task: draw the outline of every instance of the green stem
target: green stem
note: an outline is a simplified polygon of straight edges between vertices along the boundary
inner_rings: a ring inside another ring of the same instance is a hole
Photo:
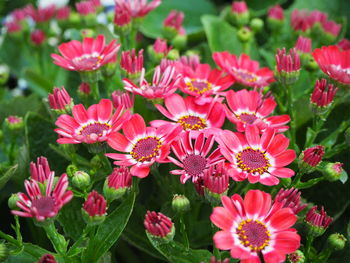
[[[18,216],[15,216],[15,230],[17,239],[20,243],[21,245],[22,243],[22,236],[20,231],[20,227],[19,218]]]
[[[180,230],[183,237],[183,241],[184,245],[187,250],[189,249],[189,241],[186,229],[186,227],[183,216],[181,213],[180,218],[180,223],[181,227]]]
[[[100,98],[100,94],[99,90],[98,81],[94,82],[89,83],[91,89],[92,95],[94,99],[94,100],[98,101]]]
[[[328,247],[322,251],[318,256],[318,258],[320,261],[320,262],[324,263],[322,262],[327,263],[328,261],[328,259],[332,253],[332,249]]]
[[[294,179],[291,184],[291,187],[293,187],[299,184],[302,176],[304,175],[304,172],[299,170],[299,171],[294,178]]]
[[[310,260],[310,252],[311,248],[314,238],[313,236],[309,235],[308,235],[306,239],[306,242],[304,254],[306,259],[306,263],[312,262]]]
[[[219,249],[216,247],[214,241],[213,244],[213,255],[215,256],[216,260],[221,260],[221,255]],[[211,223],[212,230],[213,236],[217,231],[217,230],[215,226]]]
[[[138,29],[134,27],[133,27],[130,33],[129,37],[130,49],[131,49],[135,48],[136,50],[136,41],[137,33]]]
[[[290,140],[290,144],[293,149],[296,149],[295,141],[296,139],[296,120],[294,112],[293,94],[291,85],[285,85],[284,87],[286,90],[288,101],[288,114],[289,114],[291,119],[290,124],[290,133],[291,137]]]
[[[67,246],[68,244],[64,237],[60,234],[58,232],[53,222],[51,222],[47,225],[44,225],[43,228],[45,229],[47,236],[51,242],[56,252],[64,256],[67,250]]]

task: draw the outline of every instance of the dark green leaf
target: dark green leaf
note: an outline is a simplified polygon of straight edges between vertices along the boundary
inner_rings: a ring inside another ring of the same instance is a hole
[[[2,189],[15,173],[18,167],[18,165],[13,165],[15,166],[10,167],[6,172],[0,175],[0,190]]]
[[[287,1],[285,0],[263,0],[265,1],[257,0],[246,0],[247,4],[250,10],[254,10],[255,11],[255,15],[262,15],[267,12],[268,8],[276,4],[281,4]]]
[[[23,77],[30,83],[29,88],[42,97],[46,97],[48,92],[51,92],[52,88],[53,88],[54,84],[51,80],[44,77],[43,78],[43,74],[40,74],[34,71],[29,68],[25,68],[23,72]]]

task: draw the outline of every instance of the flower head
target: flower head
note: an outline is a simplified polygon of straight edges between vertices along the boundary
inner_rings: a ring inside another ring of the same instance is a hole
[[[45,35],[44,31],[43,31],[39,29],[36,30],[32,32],[30,38],[31,36],[31,39],[32,43],[38,46],[40,46],[45,40]]]
[[[71,11],[70,7],[69,6],[66,6],[59,8],[56,13],[56,19],[59,20],[67,20],[69,18]]]
[[[60,115],[55,124],[59,127],[55,130],[61,137],[56,141],[61,144],[72,144],[85,143],[89,144],[106,141],[109,136],[119,130],[123,124],[130,116],[130,111],[124,111],[124,107],[120,105],[113,114],[113,106],[111,101],[107,99],[102,99],[99,103],[91,106],[86,110],[82,104],[76,105],[72,108],[73,117],[66,114]]]
[[[283,8],[279,5],[275,5],[275,6],[270,7],[268,11],[268,18],[282,21],[283,19],[284,21],[284,12]]]
[[[178,34],[182,35],[186,34],[185,30],[183,27],[184,13],[180,11],[172,10],[169,14],[165,19],[163,23],[163,27],[165,28],[169,28],[170,30],[174,31],[175,35]]]
[[[214,135],[207,135],[206,137],[204,133],[200,133],[193,144],[192,139],[192,135],[190,131],[186,131],[188,132],[183,133],[180,138],[172,143],[171,148],[177,159],[169,156],[170,161],[181,168],[183,169],[178,170],[173,170],[169,172],[172,174],[181,175],[180,180],[183,185],[188,179],[192,178],[192,182],[196,182],[200,178],[202,178],[206,170],[211,166],[224,160],[218,148],[212,151],[212,147],[214,143]]]
[[[303,151],[300,157],[301,166],[306,166],[312,168],[316,167],[321,161],[325,152],[325,150],[324,146],[320,145],[316,145],[318,146],[311,147]]]
[[[172,121],[172,122],[160,120],[154,120],[149,123],[154,127],[158,127],[164,124],[169,123],[178,123],[182,125],[183,130],[203,131],[208,130],[212,128],[221,128],[224,123],[225,117],[224,110],[222,104],[214,100],[208,103],[202,105],[198,105],[194,97],[189,96],[184,99],[178,94],[173,94],[164,100],[165,107],[156,103],[155,107],[166,117]]]
[[[311,103],[317,108],[325,108],[329,106],[333,101],[335,95],[338,89],[333,86],[335,85],[329,84],[327,86],[327,80],[325,79],[320,79],[322,80],[317,80],[312,94],[311,97]]]
[[[111,200],[117,199],[123,196],[127,190],[131,188],[132,182],[132,176],[129,169],[127,167],[121,166],[122,167],[114,168],[112,174],[110,174],[107,178],[105,182],[104,189],[104,193],[108,201],[113,201]]]
[[[291,84],[293,83],[298,79],[300,71],[301,66],[300,57],[294,48],[290,50],[288,55],[285,48],[281,49],[283,50],[278,49],[277,51],[276,58],[276,67],[278,74],[280,82],[287,84]]]
[[[145,214],[144,226],[146,229],[147,233],[153,236],[163,238],[167,237],[167,238],[171,239],[174,235],[174,225],[170,218],[159,212],[158,213],[154,211],[147,211],[146,216]]]
[[[319,66],[321,70],[331,78],[340,83],[346,85],[350,85],[350,60],[348,59],[350,56],[350,50],[341,50],[336,46],[324,46],[321,48],[314,49],[313,56]]]
[[[92,2],[90,1],[83,1],[75,4],[77,10],[80,15],[85,16],[89,15],[90,14],[95,14],[96,12],[96,8]]]
[[[64,87],[58,88],[59,87],[54,87],[53,92],[53,94],[48,93],[48,98],[49,104],[51,109],[55,110],[58,112],[62,113],[69,112],[73,106],[73,100],[68,93]]]
[[[288,126],[285,125],[290,121],[289,115],[281,115],[268,117],[274,110],[277,104],[272,97],[267,98],[263,98],[261,94],[256,91],[249,91],[244,89],[236,92],[232,90],[228,91],[226,95],[226,100],[229,107],[225,107],[226,115],[231,122],[236,124],[236,127],[239,132],[244,132],[247,125],[256,125],[262,131],[269,127],[275,128],[277,132],[282,132],[287,130]]]
[[[181,131],[181,127],[173,125],[165,125],[158,128],[146,127],[145,121],[143,119],[139,114],[134,114],[123,126],[123,135],[119,133],[115,133],[109,137],[108,142],[109,146],[118,151],[125,152],[124,154],[114,153],[109,153],[105,155],[115,160],[114,164],[122,166],[132,166],[130,171],[132,175],[142,178],[146,177],[149,173],[151,165],[155,162],[161,163],[164,162],[168,162],[167,158],[170,152],[170,143],[178,136]]]
[[[181,79],[181,75],[175,73],[175,68],[171,66],[167,67],[163,73],[161,71],[159,66],[157,66],[154,73],[152,83],[148,83],[148,82],[145,78],[145,70],[143,69],[141,73],[140,79],[139,86],[136,85],[131,81],[127,78],[123,79],[124,87],[127,91],[137,94],[144,97],[148,99],[163,99],[167,97],[175,92],[179,83]]]
[[[266,68],[259,68],[259,62],[250,59],[248,55],[244,54],[240,55],[237,59],[236,55],[230,53],[226,51],[222,52],[216,52],[213,54],[213,58],[216,64],[225,71],[229,74],[233,76],[236,81],[237,82],[245,86],[253,87],[257,87],[261,88],[269,85],[269,83],[274,82],[273,73],[270,69]]]
[[[37,162],[36,163],[32,162],[30,164],[30,169],[31,179],[41,183],[44,183],[49,177],[52,172],[54,175],[54,172],[50,170],[50,167],[47,158],[46,158],[42,156],[37,158]]]
[[[221,152],[231,164],[231,168],[229,172],[230,176],[236,181],[241,181],[248,179],[250,183],[254,183],[259,182],[265,185],[277,185],[279,181],[278,177],[285,178],[289,178],[294,175],[294,171],[284,167],[294,161],[296,155],[294,150],[287,149],[290,140],[282,134],[276,134],[274,128],[267,128],[260,137],[259,133],[259,129],[255,126],[248,125],[245,131],[245,134],[238,133],[234,133],[228,130],[224,130],[217,138],[220,146]]]
[[[15,215],[26,217],[35,217],[37,221],[44,221],[45,219],[55,217],[63,206],[71,200],[74,194],[70,191],[67,191],[68,185],[68,177],[66,174],[62,174],[53,191],[54,173],[50,173],[47,179],[46,186],[44,194],[42,194],[39,187],[38,182],[32,179],[29,181],[25,180],[24,184],[26,189],[27,195],[23,193],[18,193],[19,200],[16,205],[23,211],[12,210],[11,212]]]
[[[298,189],[292,188],[288,189],[280,189],[280,190],[277,194],[274,201],[282,203],[284,207],[292,209],[292,210],[296,215],[304,209],[307,205],[308,204],[302,204],[301,201],[301,193]]]
[[[215,165],[210,166],[209,169],[205,170],[203,178],[204,183],[204,187],[209,191],[213,193],[220,194],[222,194],[226,192],[228,188],[229,184],[229,176],[224,162],[220,162]]]
[[[32,5],[28,5],[26,11],[32,18],[35,22],[40,23],[46,22],[53,18],[53,17],[55,14],[56,10],[56,6],[53,4],[52,4],[45,7],[40,7],[36,10]]]
[[[296,50],[302,54],[311,53],[312,49],[312,42],[311,38],[300,36],[299,36],[296,43],[295,48]]]
[[[117,7],[121,9],[127,10],[131,15],[134,18],[141,18],[145,16],[154,9],[161,4],[161,0],[153,0],[149,2],[146,0],[115,0],[116,6]]]
[[[107,203],[104,197],[95,191],[91,191],[93,192],[90,192],[86,200],[83,205],[82,209],[83,213],[83,216],[85,220],[88,224],[99,224],[103,222],[107,213],[106,214]]]
[[[237,13],[239,14],[248,12],[248,8],[245,1],[233,1],[232,4],[231,9],[233,13]]]
[[[117,27],[121,28],[128,29],[128,28],[131,24],[131,14],[129,10],[120,8],[117,5],[115,8],[114,23]]]
[[[130,94],[129,92],[123,92],[118,90],[113,92],[112,95],[113,106],[117,109],[118,107],[123,106],[124,108],[124,110],[132,110],[134,106],[134,94]]]
[[[321,211],[317,211],[317,206],[313,206],[308,212],[305,218],[306,225],[307,225],[309,230],[309,234],[316,237],[322,235],[326,230],[333,220],[330,216],[329,217],[322,206]]]
[[[126,75],[132,78],[133,77],[137,77],[137,75],[141,74],[143,67],[143,49],[139,50],[138,54],[136,55],[135,49],[132,49],[132,51],[126,51],[122,52],[120,66],[126,73]]]
[[[120,44],[117,44],[114,39],[107,45],[105,45],[105,39],[104,35],[98,35],[96,39],[88,37],[84,38],[82,43],[76,40],[61,44],[58,48],[62,56],[55,54],[51,54],[55,64],[68,70],[77,71],[94,71],[115,59],[116,54],[120,48]]]
[[[260,262],[259,255],[263,256],[266,262],[283,262],[285,259],[285,255],[294,252],[300,245],[300,238],[295,229],[291,228],[295,223],[297,219],[291,209],[282,207],[280,203],[272,203],[270,194],[264,192],[259,190],[249,190],[243,200],[237,193],[230,198],[226,196],[222,196],[222,202],[224,207],[215,207],[210,217],[211,221],[222,230],[216,233],[213,238],[217,248],[224,250],[231,250],[231,256],[242,260],[242,262]]]
[[[54,256],[50,254],[46,254],[44,255],[39,259],[38,263],[55,263],[57,262],[54,257]]]
[[[10,130],[12,131],[16,131],[21,130],[24,126],[24,122],[22,117],[20,117],[13,115],[11,115],[6,118],[5,119],[5,123]]]
[[[349,40],[345,38],[344,38],[340,40],[337,45],[341,50],[349,50],[350,48],[350,40]]]
[[[166,40],[160,39],[162,38],[157,38],[152,47],[153,50],[156,56],[163,57],[167,56],[170,51],[173,48],[170,46],[168,46]]]

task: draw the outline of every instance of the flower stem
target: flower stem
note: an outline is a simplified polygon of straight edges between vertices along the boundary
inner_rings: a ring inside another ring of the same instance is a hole
[[[64,256],[67,250],[67,246],[68,244],[64,237],[60,234],[58,232],[53,222],[48,223],[48,224],[43,226],[44,230],[45,229],[47,236],[50,240],[56,252]]]
[[[299,171],[294,178],[294,180],[292,182],[291,187],[293,187],[299,184],[302,176],[304,175],[304,172],[300,170]]]
[[[306,242],[304,254],[306,259],[306,263],[311,262],[310,259],[310,252],[311,248],[314,238],[313,236],[309,235],[308,235],[306,239]]]
[[[214,241],[213,243],[213,253],[214,255],[217,260],[221,260],[221,256],[220,252],[217,247],[216,248]],[[213,224],[211,222],[212,231],[213,235],[215,234],[217,230]]]
[[[292,87],[289,85],[285,85],[286,92],[288,101],[288,114],[289,114],[291,119],[290,124],[290,144],[292,148],[296,150],[295,139],[296,141],[296,118],[295,120],[293,97]]]
[[[186,231],[186,227],[183,216],[181,213],[180,218],[180,223],[181,227],[180,230],[183,237],[183,241],[184,245],[187,250],[189,249],[189,241],[188,236]]]
[[[98,99],[99,101],[100,95],[99,90],[98,81],[94,82],[89,83],[91,90],[93,98],[97,101]]]

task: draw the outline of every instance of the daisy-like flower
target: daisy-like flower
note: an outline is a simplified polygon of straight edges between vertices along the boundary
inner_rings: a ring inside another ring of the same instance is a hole
[[[120,47],[120,44],[117,44],[115,40],[112,40],[107,46],[105,43],[105,39],[104,35],[98,35],[96,39],[88,37],[85,37],[82,42],[75,40],[59,45],[58,49],[62,55],[55,54],[51,54],[55,64],[68,70],[83,72],[86,71],[94,71],[98,69],[104,65],[114,60],[117,53]]]
[[[91,106],[86,110],[82,104],[76,105],[72,108],[73,117],[66,114],[60,115],[56,122],[57,128],[55,130],[61,137],[56,141],[61,144],[72,144],[85,143],[89,144],[106,141],[109,136],[120,129],[123,124],[130,116],[130,111],[124,111],[124,107],[121,105],[117,107],[113,114],[113,106],[111,101],[107,99],[102,99],[99,103]]]
[[[28,196],[23,193],[18,193],[19,201],[17,201],[17,206],[23,211],[12,210],[11,212],[15,215],[26,217],[35,217],[39,221],[43,221],[48,218],[51,218],[57,215],[61,208],[72,199],[73,195],[72,191],[67,191],[68,185],[68,177],[66,174],[62,174],[57,183],[53,191],[54,173],[50,173],[47,180],[46,188],[44,196],[41,192],[37,181],[33,180],[25,180],[25,183],[24,183]]]
[[[179,83],[181,79],[181,75],[175,73],[175,67],[168,66],[162,74],[160,67],[161,66],[157,66],[154,73],[152,83],[148,83],[148,82],[145,78],[145,69],[143,69],[141,73],[139,87],[132,82],[132,81],[127,78],[123,79],[124,87],[127,91],[137,94],[144,97],[148,99],[163,99],[167,97],[175,92]]]
[[[257,125],[259,129],[263,131],[268,127],[273,127],[279,132],[283,132],[289,129],[286,125],[290,120],[289,115],[284,115],[274,116],[268,117],[274,110],[277,104],[273,98],[268,98],[264,99],[261,94],[255,91],[249,91],[244,89],[236,92],[232,90],[227,92],[226,97],[228,107],[225,107],[226,115],[229,120],[236,125],[237,130],[240,132],[244,132],[246,126],[252,124]]]
[[[232,258],[239,258],[241,263],[260,263],[260,257],[263,257],[266,263],[280,263],[284,262],[286,255],[295,251],[300,245],[300,238],[295,229],[291,228],[297,220],[297,217],[290,208],[283,208],[281,203],[275,202],[272,206],[271,195],[259,190],[249,190],[243,200],[240,195],[236,194],[231,197],[223,196],[222,199],[223,207],[215,207],[210,217],[211,221],[222,230],[217,232],[213,237],[216,247],[223,250],[230,250]]]
[[[350,50],[341,50],[336,46],[323,46],[322,48],[318,48],[314,50],[313,55],[314,58],[318,64],[321,70],[331,78],[342,84],[346,85],[350,85]]]
[[[250,183],[254,183],[259,182],[265,185],[276,185],[280,182],[277,177],[286,178],[292,177],[295,174],[293,170],[283,167],[289,164],[296,158],[296,154],[294,150],[287,149],[290,140],[282,134],[275,134],[275,130],[272,128],[267,128],[260,137],[258,127],[250,125],[248,125],[244,134],[238,133],[234,133],[228,130],[224,130],[217,138],[222,153],[231,164],[232,169],[228,172],[235,181],[241,181],[248,179]]]
[[[170,143],[178,136],[181,131],[181,126],[165,125],[159,128],[147,127],[144,120],[139,114],[134,114],[123,126],[123,135],[119,133],[115,133],[108,138],[108,142],[109,146],[118,151],[123,152],[127,152],[122,154],[118,153],[109,153],[105,155],[110,158],[116,160],[113,164],[123,166],[132,166],[130,171],[132,175],[142,178],[146,177],[149,173],[151,165],[155,162],[161,163],[164,162],[169,162],[167,158],[170,152]]]
[[[42,156],[37,158],[37,162],[36,163],[32,162],[30,164],[30,169],[31,179],[41,183],[44,183],[49,177],[51,173],[55,173],[52,171],[51,171],[47,158],[46,158]]]
[[[116,6],[129,12],[133,18],[141,18],[145,16],[150,12],[161,4],[161,0],[151,0],[153,1],[149,2],[146,0],[115,0]]]
[[[218,148],[211,152],[214,141],[215,143],[214,135],[205,136],[205,133],[200,133],[195,140],[193,145],[192,140],[191,132],[187,131],[176,141],[172,142],[171,148],[175,155],[176,155],[177,159],[170,156],[168,157],[171,162],[178,166],[182,168],[181,170],[173,170],[169,172],[172,174],[181,175],[180,180],[183,185],[190,177],[194,183],[200,178],[202,178],[206,170],[213,165],[224,160]]]
[[[216,52],[213,54],[213,58],[216,64],[221,68],[234,77],[237,82],[245,86],[254,87],[259,87],[257,88],[268,86],[272,82],[274,82],[274,72],[267,68],[259,68],[259,62],[257,61],[251,60],[249,56],[245,54],[240,55],[237,59],[236,55],[230,53],[226,51],[223,52]]]
[[[164,116],[173,121],[173,122],[166,121],[162,120],[154,120],[150,122],[151,126],[156,127],[169,123],[180,123],[184,130],[190,130],[201,131],[206,130],[210,128],[221,128],[225,120],[225,115],[224,110],[222,104],[213,100],[209,103],[199,105],[195,102],[196,98],[189,96],[184,99],[179,94],[174,94],[164,99],[165,108],[159,104],[155,105],[156,107]]]
[[[194,69],[188,66],[181,66],[181,72],[183,76],[183,80],[179,87],[181,91],[197,98],[196,101],[199,104],[203,104],[212,101],[211,95],[223,95],[222,90],[223,91],[230,87],[234,82],[233,76],[229,75],[223,76],[223,72],[217,69],[211,70],[210,65],[206,64],[200,64]]]

